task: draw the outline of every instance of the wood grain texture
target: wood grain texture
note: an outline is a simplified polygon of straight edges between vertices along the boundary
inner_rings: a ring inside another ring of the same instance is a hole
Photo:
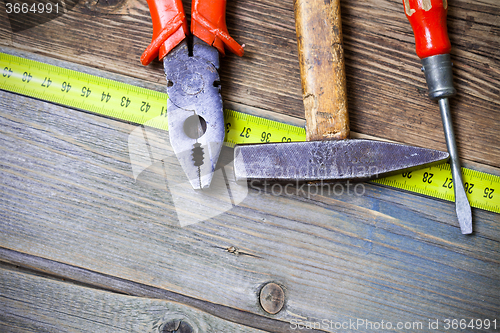
[[[0,267],[23,272],[38,276],[71,283],[86,287],[133,296],[152,299],[160,299],[183,304],[219,318],[249,327],[261,329],[269,332],[290,333],[294,332],[289,323],[273,319],[212,303],[199,299],[190,297],[170,291],[104,274],[78,267],[27,254],[9,250],[0,247]],[[315,333],[320,331],[315,329],[305,329],[301,332]]]
[[[342,40],[342,24],[339,0],[331,1],[319,1],[297,0],[294,2],[298,50],[306,124],[306,136],[308,141],[325,140],[340,140],[349,138],[349,121],[347,105],[346,78],[345,69],[344,50]]]
[[[84,287],[0,267],[0,281],[2,285],[0,292],[0,328],[4,333],[19,332],[121,332],[163,333],[166,324],[173,321],[180,320],[186,323],[193,329],[193,333],[209,333],[232,332],[257,333],[262,331],[229,322],[182,304],[161,300],[128,296]]]
[[[446,150],[445,141],[437,105],[426,97],[427,89],[419,60],[415,53],[412,31],[400,0],[353,0],[341,1],[347,80],[347,90],[351,130],[361,133],[419,146]],[[164,84],[163,72],[159,61],[147,67],[140,66],[139,57],[151,40],[152,28],[146,2],[138,0],[106,1],[82,0],[73,10],[54,21],[48,22],[37,28],[13,34],[10,30],[4,11],[0,11],[0,43],[44,55]],[[459,94],[450,101],[460,158],[500,167],[500,85],[500,8],[497,0],[449,1],[448,25],[452,46],[455,82]],[[290,115],[304,119],[304,109],[302,101],[292,0],[269,1],[241,0],[227,3],[227,23],[231,36],[246,45],[244,58],[229,55],[223,59],[221,73],[223,98],[228,101]],[[184,1],[186,8],[190,8],[190,1]]]
[[[276,188],[245,188],[231,182],[230,151],[223,151],[221,165],[229,164],[212,192],[194,192],[189,186],[170,151],[166,133],[144,129],[0,91],[0,153],[2,165],[0,172],[0,245],[5,248],[145,285],[287,323],[293,320],[318,321],[324,319],[338,321],[361,318],[373,321],[426,321],[435,318],[493,318],[499,313],[500,215],[474,209],[474,237],[462,237],[456,222],[453,204],[366,184],[363,195],[306,193],[290,187],[291,194],[272,195]],[[273,281],[285,289],[285,308],[275,316],[266,314],[259,306],[258,294],[263,284]],[[231,197],[224,190],[227,182],[231,190]],[[135,167],[142,171],[134,178]]]

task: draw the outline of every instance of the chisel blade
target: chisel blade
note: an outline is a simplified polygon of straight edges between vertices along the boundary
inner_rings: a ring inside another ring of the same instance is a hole
[[[328,141],[317,141],[286,143],[275,143],[235,146],[234,165],[236,179],[240,181],[249,180],[294,181],[326,181],[349,180],[364,180],[439,163],[448,159],[449,153],[437,150],[371,140],[351,139],[350,140]]]

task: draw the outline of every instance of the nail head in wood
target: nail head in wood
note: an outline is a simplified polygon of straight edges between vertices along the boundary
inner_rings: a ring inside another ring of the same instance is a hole
[[[284,293],[283,288],[277,284],[272,282],[268,283],[261,289],[259,297],[261,306],[267,313],[272,314],[277,314],[283,308],[285,296]]]

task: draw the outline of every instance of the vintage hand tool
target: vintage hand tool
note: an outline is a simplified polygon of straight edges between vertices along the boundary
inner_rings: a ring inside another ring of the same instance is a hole
[[[391,143],[369,140],[348,140],[349,130],[341,23],[340,12],[340,0],[323,1],[319,0],[295,0],[295,13],[304,105],[305,106],[307,142],[285,143],[239,146],[235,147],[235,173],[238,180],[308,181],[326,181],[350,179],[361,180],[397,171],[435,163],[446,160],[449,156],[446,152]]]
[[[157,57],[163,60],[167,82],[167,91],[169,98],[167,104],[167,112],[170,142],[179,161],[193,188],[200,189],[209,188],[225,135],[222,99],[220,94],[219,63],[219,52],[224,54],[224,47],[242,57],[244,48],[228,35],[225,19],[226,0],[193,0],[191,15],[191,31],[194,36],[192,40],[188,40],[187,22],[183,7],[182,0],[147,0],[153,24],[153,40],[141,57],[142,64],[147,65]]]
[[[452,71],[452,64],[450,58],[451,45],[448,37],[446,21],[448,5],[446,0],[403,0],[406,15],[412,26],[415,35],[416,49],[417,54],[421,59],[429,91],[429,97],[433,100],[438,100],[448,151],[451,157],[450,163],[451,167],[455,197],[456,211],[460,227],[463,234],[472,234],[472,221],[471,208],[465,192],[460,163],[457,150],[451,117],[448,97],[455,95],[456,91],[453,86]]]

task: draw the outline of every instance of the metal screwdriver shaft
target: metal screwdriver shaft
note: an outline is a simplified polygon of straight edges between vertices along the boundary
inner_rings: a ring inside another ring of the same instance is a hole
[[[465,191],[460,164],[457,151],[448,98],[456,94],[456,90],[453,86],[452,71],[452,64],[449,54],[439,54],[422,59],[423,69],[426,79],[429,91],[429,97],[433,100],[437,100],[439,104],[448,151],[450,155],[450,161],[455,197],[456,211],[462,234],[468,234],[472,233],[472,222],[471,209]]]
[[[437,100],[439,104],[448,151],[450,155],[450,161],[455,197],[456,211],[462,234],[472,234],[472,218],[470,205],[467,198],[462,177],[462,173],[457,150],[450,112],[449,97],[453,96],[456,92],[453,86],[452,71],[452,65],[450,57],[451,46],[448,36],[446,22],[448,2],[440,0],[403,0],[406,15],[412,26],[415,36],[416,52],[421,59],[429,91],[429,97],[433,100]]]
[[[452,123],[448,98],[439,98],[439,104],[448,151],[450,155],[450,162],[452,174],[455,198],[456,211],[462,234],[468,234],[472,233],[472,221],[471,208],[467,198],[462,177],[461,167],[458,155]]]

